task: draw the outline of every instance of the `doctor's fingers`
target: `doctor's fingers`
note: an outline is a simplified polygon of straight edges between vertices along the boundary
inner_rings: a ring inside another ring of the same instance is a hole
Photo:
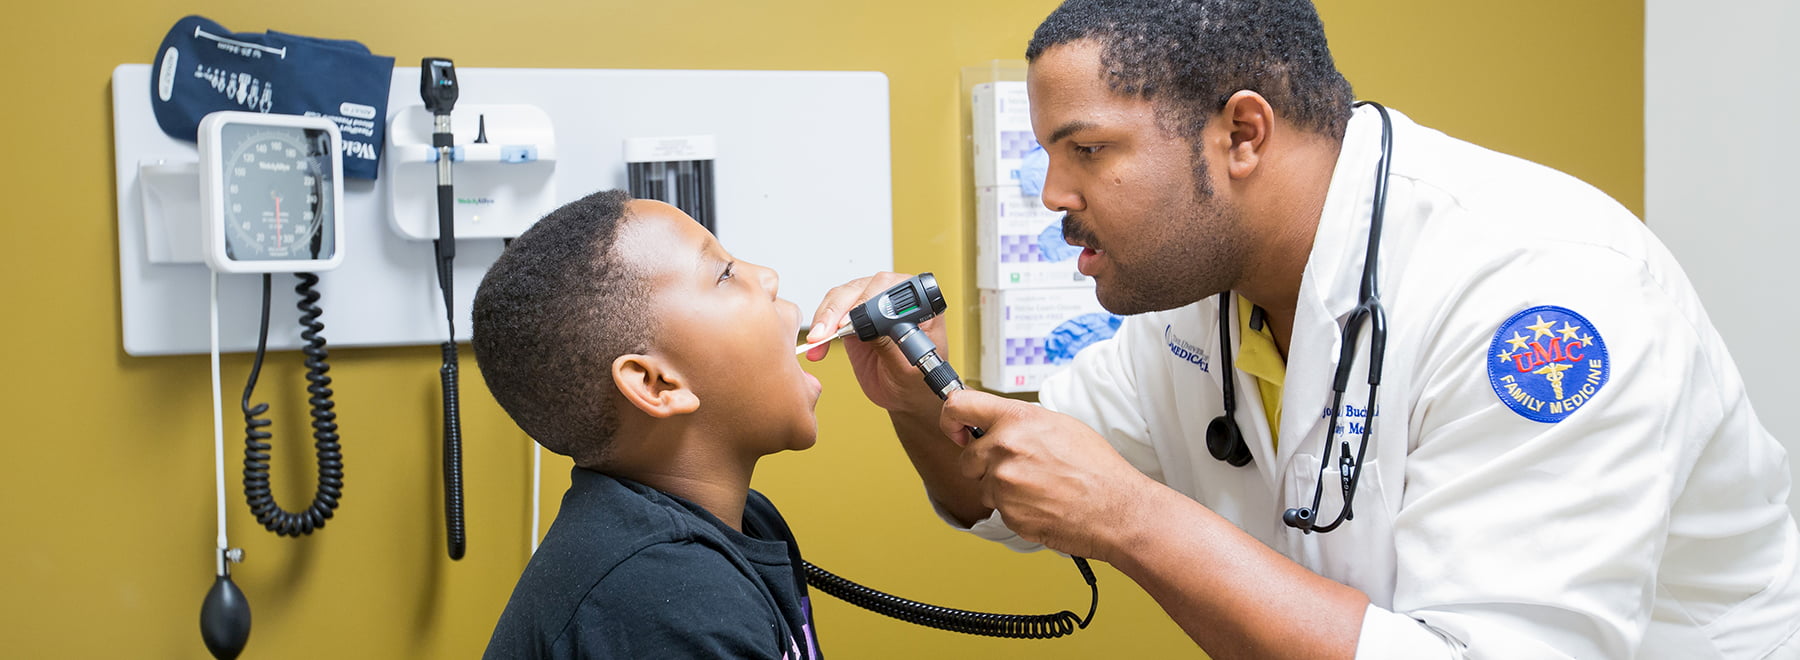
[[[1008,404],[1016,402],[977,392],[960,391],[953,394],[940,419],[946,434],[965,446],[959,457],[961,473],[965,478],[983,482],[984,490],[1013,485],[1028,477],[1042,444],[1042,440],[1028,421],[1005,413],[967,416],[967,407],[973,405],[969,401],[972,397],[987,396]],[[968,425],[987,429],[982,437],[973,439],[967,430]],[[951,406],[963,406],[959,411],[953,411]]]
[[[1005,398],[984,392],[964,389],[951,392],[944,402],[939,420],[940,432],[953,438],[966,427],[972,427],[991,432],[1010,426],[1016,421],[1023,422],[1025,416],[1022,409],[1042,410],[1030,404]]]
[[[958,433],[962,433],[961,437],[951,437],[964,446],[958,457],[958,465],[961,476],[971,481],[984,482],[987,475],[992,455],[991,449],[993,436],[989,436],[979,439],[972,439],[965,433],[959,429]],[[981,483],[985,507],[993,508],[991,502],[986,501],[987,484]]]
[[[959,457],[961,473],[966,478],[976,482],[981,504],[985,508],[1002,511],[1002,517],[1006,517],[1001,504],[1008,501],[1013,483],[1001,476],[1015,471],[1003,467],[1008,455],[1003,446],[999,442],[1005,437],[987,436],[980,439],[971,440]]]
[[[906,274],[882,272],[866,277],[858,278],[828,290],[814,314],[807,338],[808,342],[817,341],[829,336],[839,328],[846,319],[849,310],[895,284],[908,278]]]
[[[829,290],[816,311],[807,335],[807,342],[817,342],[830,337],[848,323],[850,311],[915,276],[903,273],[884,272],[857,279]],[[944,314],[937,314],[918,325],[938,348],[941,354],[947,354],[949,349]],[[821,361],[829,352],[831,344],[827,343],[806,352],[809,361]],[[869,344],[887,344],[887,341],[873,341]]]
[[[995,463],[985,465],[986,472],[979,482],[978,489],[981,505],[998,512],[1004,524],[1026,541],[1042,544],[1060,550],[1061,539],[1052,538],[1056,529],[1063,526],[1060,515],[1054,512],[1058,508],[1053,498],[1043,491],[1042,485],[1030,477],[1035,468],[1024,461],[1006,457],[999,453],[989,453],[987,457]]]

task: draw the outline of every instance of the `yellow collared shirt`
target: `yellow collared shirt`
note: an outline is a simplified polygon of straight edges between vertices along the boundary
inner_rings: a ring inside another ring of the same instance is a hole
[[[1270,430],[1272,446],[1278,446],[1279,426],[1282,392],[1285,376],[1285,361],[1273,339],[1272,332],[1266,324],[1259,330],[1251,330],[1249,321],[1253,306],[1246,298],[1238,297],[1238,329],[1240,344],[1234,359],[1235,368],[1256,378],[1265,416]]]

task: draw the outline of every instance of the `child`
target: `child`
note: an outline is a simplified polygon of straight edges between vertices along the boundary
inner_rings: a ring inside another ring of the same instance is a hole
[[[636,658],[703,657],[811,659],[818,657],[797,547],[777,510],[748,486],[759,457],[814,444],[820,381],[801,370],[792,352],[800,322],[798,307],[777,297],[778,276],[770,269],[734,260],[702,226],[673,206],[612,191],[593,194],[550,213],[511,244],[486,275],[473,302],[473,345],[485,382],[502,407],[537,443],[576,462],[561,511],[521,577],[486,648],[488,658]]]

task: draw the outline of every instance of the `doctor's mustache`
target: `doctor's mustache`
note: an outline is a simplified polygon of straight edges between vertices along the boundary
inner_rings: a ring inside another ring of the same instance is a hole
[[[1099,251],[1104,249],[1098,242],[1083,220],[1077,217],[1072,213],[1065,213],[1062,222],[1062,233],[1065,242],[1071,245],[1090,248]]]

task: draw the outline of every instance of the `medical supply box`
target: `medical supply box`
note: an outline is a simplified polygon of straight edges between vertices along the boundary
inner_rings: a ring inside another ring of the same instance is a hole
[[[1062,230],[1062,214],[1046,209],[1036,196],[1026,196],[1017,185],[984,187],[977,190],[977,288],[986,289],[1092,287],[1092,279],[1080,273],[1077,268],[1080,248],[1064,242]]]
[[[1076,354],[1097,342],[1115,334],[1123,319],[1106,311],[1096,300],[1094,287],[1078,287],[984,290],[980,291],[981,326],[980,387],[991,391],[1012,393],[1037,391],[1045,377],[1069,365]]]
[[[1003,80],[976,84],[971,93],[975,186],[980,187],[1018,184],[1020,164],[1024,156],[1038,145],[1031,127],[1026,86],[1023,81]]]
[[[1091,280],[1078,272],[1076,265],[1080,249],[1067,244],[1062,237],[1062,214],[1045,208],[1040,197],[1047,159],[1038,146],[1031,129],[1029,101],[1023,80],[997,80],[973,85],[970,94],[977,225],[977,287],[986,289],[1091,286]]]

